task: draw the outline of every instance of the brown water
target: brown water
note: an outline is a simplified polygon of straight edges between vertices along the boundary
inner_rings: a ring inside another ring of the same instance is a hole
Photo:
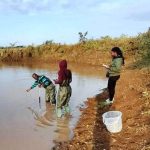
[[[84,106],[84,101],[89,97],[93,96],[98,93],[100,89],[106,87],[107,82],[104,75],[99,67],[93,67],[82,65],[69,65],[73,72],[73,80],[72,85],[73,92],[70,103],[72,117],[64,117],[60,119],[56,119],[55,107],[44,103],[44,89],[41,90],[42,105],[40,109],[38,99],[39,94],[38,92],[38,88],[36,88],[29,93],[28,94],[25,90],[35,81],[31,78],[31,74],[34,72],[48,76],[52,79],[55,79],[57,76],[57,66],[54,64],[45,65],[45,64],[36,65],[31,64],[25,65],[12,65],[1,65],[0,68],[0,150],[50,150],[54,145],[54,141],[66,141],[72,138],[73,135],[72,130],[75,126],[81,114],[79,108]]]

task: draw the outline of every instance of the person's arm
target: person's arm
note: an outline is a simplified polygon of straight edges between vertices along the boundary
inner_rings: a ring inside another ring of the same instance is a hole
[[[39,84],[38,81],[35,81],[33,85],[28,89],[26,91],[28,92],[32,90],[34,88]]]
[[[110,66],[103,64],[102,66],[107,69],[110,69]]]
[[[26,90],[28,92],[32,89],[30,88]]]
[[[69,82],[70,84],[72,81],[72,73],[69,69],[69,75],[70,73],[69,77],[70,75],[69,79],[70,77]]]
[[[47,77],[46,78],[43,74],[42,76],[40,76],[38,80],[38,84],[39,88],[44,87],[45,86],[43,82],[43,79],[45,81]]]
[[[59,72],[58,75],[58,79],[54,80],[55,84],[62,84],[63,82],[63,76],[61,72]]]

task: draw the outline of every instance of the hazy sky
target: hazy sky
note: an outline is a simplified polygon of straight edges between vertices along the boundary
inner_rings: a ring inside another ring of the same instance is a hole
[[[150,25],[150,0],[0,0],[0,46],[7,45],[13,42],[17,42],[18,45],[35,44],[39,44],[47,40],[54,40],[55,42],[70,43],[74,43],[78,41],[78,32],[84,32],[89,31],[88,38],[99,38],[106,35],[114,36],[118,36],[122,34],[133,35],[146,31]]]

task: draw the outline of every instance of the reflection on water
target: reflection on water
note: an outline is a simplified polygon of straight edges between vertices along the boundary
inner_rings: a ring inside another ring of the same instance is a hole
[[[51,122],[46,118],[45,119],[45,115],[41,115],[37,113],[39,112],[37,112],[33,109],[31,107],[28,108],[32,113],[33,114],[35,121],[36,119],[38,123],[39,121],[40,126],[44,125],[48,126],[52,126],[53,125],[49,123]],[[45,113],[50,113],[50,111],[49,111]]]
[[[4,150],[49,150],[53,145],[53,141],[66,141],[72,138],[73,134],[72,130],[75,126],[79,118],[80,114],[79,107],[84,106],[84,101],[89,97],[94,95],[98,93],[100,89],[106,87],[106,80],[100,77],[101,71],[96,67],[83,66],[73,65],[69,65],[73,72],[73,80],[72,84],[73,92],[70,103],[71,111],[71,116],[66,116],[60,119],[56,118],[56,110],[55,106],[52,106],[44,101],[45,94],[43,89],[41,89],[41,107],[39,107],[38,94],[38,88],[36,88],[29,93],[26,93],[26,89],[32,84],[33,80],[30,75],[34,72],[41,74],[45,74],[51,78],[51,79],[55,79],[57,76],[57,67],[54,63],[49,65],[40,65],[40,68],[32,65],[32,69],[30,66],[0,66],[0,77],[1,81],[0,88],[1,92],[0,93],[0,141],[1,149]]]

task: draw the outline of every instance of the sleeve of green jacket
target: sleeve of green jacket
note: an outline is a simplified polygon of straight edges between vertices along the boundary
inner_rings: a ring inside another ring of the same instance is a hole
[[[120,73],[122,65],[122,59],[120,58],[115,59],[113,60],[111,65],[110,68],[109,72],[112,73]]]
[[[38,81],[35,81],[33,85],[32,84],[31,89],[35,88],[39,83]]]

